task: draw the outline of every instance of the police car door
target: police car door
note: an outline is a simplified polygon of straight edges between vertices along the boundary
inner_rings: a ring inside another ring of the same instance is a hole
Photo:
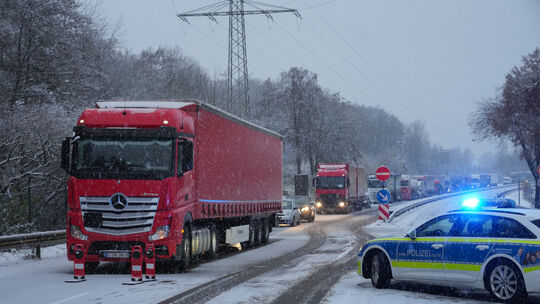
[[[441,281],[444,279],[443,270],[443,255],[446,238],[449,234],[454,223],[456,215],[443,215],[427,222],[416,229],[416,238],[400,242],[398,246],[398,254],[396,263],[394,264],[398,278],[420,280]]]
[[[489,240],[492,236],[493,226],[492,216],[481,214],[464,213],[466,214],[458,214],[460,226],[452,232],[453,236],[449,238],[445,248],[444,257],[444,272],[446,281],[467,282],[474,282],[478,278],[482,265],[486,259],[494,244]]]

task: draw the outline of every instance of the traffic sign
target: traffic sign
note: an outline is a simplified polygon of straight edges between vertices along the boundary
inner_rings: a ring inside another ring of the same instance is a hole
[[[389,191],[386,189],[381,189],[383,190],[379,190],[377,194],[377,201],[382,204],[388,204],[391,199],[391,195]]]
[[[387,167],[383,166],[380,166],[376,171],[376,176],[379,180],[384,181],[388,180],[390,177],[390,171]]]

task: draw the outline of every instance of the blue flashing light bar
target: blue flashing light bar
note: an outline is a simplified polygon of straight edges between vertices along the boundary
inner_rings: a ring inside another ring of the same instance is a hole
[[[468,198],[462,201],[462,207],[474,209],[478,207],[479,203],[480,202],[478,198]]]

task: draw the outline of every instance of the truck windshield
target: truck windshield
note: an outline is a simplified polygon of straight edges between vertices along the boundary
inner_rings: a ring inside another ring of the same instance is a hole
[[[327,189],[344,188],[345,186],[345,177],[319,177],[319,180],[317,184],[317,188],[322,189]]]
[[[409,181],[407,180],[402,180],[401,182],[401,186],[407,187],[408,185],[409,187]]]
[[[383,182],[377,179],[373,180],[374,179],[370,179],[368,182],[368,188],[382,188],[383,186]]]
[[[73,166],[74,172],[105,175],[115,178],[110,175],[117,175],[135,177],[138,175],[148,176],[150,174],[172,174],[173,170],[173,139],[128,139],[124,138],[120,139],[106,138],[82,138],[74,144],[73,157]]]

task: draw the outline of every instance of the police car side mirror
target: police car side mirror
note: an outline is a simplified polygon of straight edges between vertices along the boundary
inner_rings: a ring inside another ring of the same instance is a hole
[[[416,240],[416,231],[415,229],[411,231],[406,235],[406,236],[414,240],[415,238]]]

